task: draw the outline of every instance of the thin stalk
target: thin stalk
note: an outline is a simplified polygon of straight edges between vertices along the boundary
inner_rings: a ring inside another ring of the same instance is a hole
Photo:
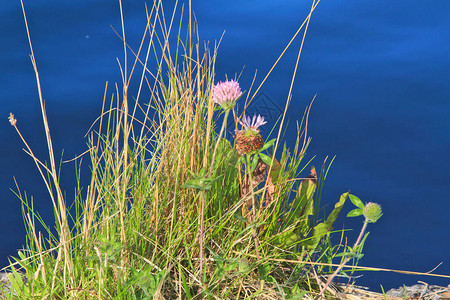
[[[201,281],[203,284],[203,276],[204,254],[204,219],[205,209],[206,191],[202,191],[201,196],[201,202],[200,221],[200,225],[199,242],[200,250],[199,248],[200,264],[199,269],[200,271]],[[226,127],[227,120],[230,110],[226,110],[220,133],[216,143],[209,172],[207,173],[209,177],[212,172],[214,167],[214,163],[216,154],[220,140],[224,131]]]
[[[214,165],[216,154],[221,138],[225,130],[227,123],[228,116],[230,111],[228,108],[225,112],[225,114],[221,129],[221,130],[218,137],[214,150],[211,164],[209,174],[209,176],[212,172]]]
[[[246,154],[246,164],[247,162],[246,168],[248,175],[250,187],[250,194],[252,201],[252,223],[254,224],[256,220],[256,205],[254,193],[253,181],[250,160],[251,155]],[[252,235],[254,239],[256,256],[258,261],[260,260],[259,246],[259,242],[257,236],[256,228],[254,226],[252,229]]]
[[[55,207],[55,211],[58,216],[59,221],[60,247],[58,253],[58,261],[64,255],[64,280],[65,284],[68,276],[72,284],[73,282],[73,263],[71,259],[71,244],[68,242],[71,238],[71,234],[67,219],[67,215],[65,202],[63,194],[59,184],[55,161],[54,154],[48,121],[41,88],[40,79],[35,58],[32,44],[27,20],[23,1],[21,0],[21,4],[31,53],[30,56],[35,74],[43,121],[45,130],[49,156],[51,167],[51,176],[57,193],[58,207]],[[54,195],[50,192],[52,199]]]
[[[344,259],[331,276],[329,276],[327,281],[325,285],[321,290],[319,294],[314,298],[314,300],[318,300],[321,296],[322,298],[325,291],[331,283],[334,278],[341,270],[348,261],[352,259],[353,256],[350,256],[345,259]],[[359,244],[362,238],[367,226],[367,219],[364,223],[359,235],[352,249],[352,254],[354,254],[356,248]]]
[[[199,264],[200,277],[200,281],[203,289],[203,283],[204,285],[203,279],[203,275],[204,255],[204,217],[205,205],[206,191],[202,191],[201,194],[201,202],[200,223],[200,232],[199,241],[200,247],[199,252],[200,266]]]

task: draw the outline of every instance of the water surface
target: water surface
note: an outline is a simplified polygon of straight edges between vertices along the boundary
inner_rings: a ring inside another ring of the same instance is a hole
[[[302,115],[305,107],[317,94],[310,118],[309,133],[313,137],[308,156],[316,155],[314,165],[319,167],[326,156],[336,156],[325,186],[324,201],[331,206],[342,193],[349,190],[366,202],[379,202],[383,207],[384,215],[380,222],[369,226],[370,236],[367,241],[361,265],[417,271],[428,271],[443,262],[437,273],[450,275],[450,201],[450,164],[447,158],[450,148],[450,89],[448,84],[450,64],[450,22],[448,16],[450,4],[447,0],[421,1],[322,1],[310,23],[287,118],[292,126]],[[81,1],[67,0],[57,4],[53,1],[25,2],[56,152],[64,152],[64,158],[71,158],[85,150],[84,134],[100,112],[105,82],[121,82],[116,57],[122,59],[122,44],[111,28],[121,29],[118,3],[107,1]],[[23,146],[14,130],[7,121],[8,112],[15,113],[20,128],[27,141],[39,157],[46,157],[44,134],[23,19],[18,1],[4,1],[0,7],[0,100],[0,115],[4,116],[0,131],[2,141],[0,165],[1,169],[0,190],[3,207],[0,213],[0,263],[5,266],[7,256],[15,254],[25,241],[19,201],[9,189],[14,187],[13,175],[20,187],[34,197],[35,205],[44,218],[52,219],[51,205],[33,161],[21,150]],[[309,1],[195,1],[194,10],[200,26],[200,37],[213,43],[224,34],[216,67],[218,80],[233,76],[244,68],[240,84],[247,91],[256,69],[259,83],[304,19],[310,6]],[[260,103],[272,105],[272,113],[284,108],[299,45],[298,40],[286,54],[263,88]],[[420,280],[436,284],[449,284],[449,279],[410,276],[387,273],[366,273],[357,283],[379,290],[379,283],[388,289],[403,284],[413,284]],[[144,3],[139,1],[124,1],[126,29],[131,46],[137,47],[145,25]],[[73,195],[73,164],[63,167],[63,185],[69,195]],[[356,238],[362,220],[341,218],[338,225],[356,229],[349,236],[349,244]],[[286,139],[291,143],[295,135],[292,130]],[[276,122],[273,114],[268,117],[270,122]]]

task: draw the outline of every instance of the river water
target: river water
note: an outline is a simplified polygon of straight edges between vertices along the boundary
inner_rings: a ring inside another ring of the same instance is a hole
[[[312,164],[319,168],[326,156],[336,156],[325,184],[323,199],[328,211],[341,194],[349,190],[366,202],[377,202],[382,205],[384,214],[380,222],[369,226],[370,233],[360,265],[425,272],[444,262],[435,273],[450,275],[450,164],[447,156],[450,152],[450,17],[450,2],[446,0],[412,1],[350,1],[322,1],[313,15],[306,38],[288,112],[288,119],[293,128],[312,98],[317,94],[310,118],[309,135],[313,138],[307,156],[317,155]],[[82,1],[68,0],[61,2],[44,0],[25,2],[57,157],[64,149],[64,159],[69,159],[86,150],[84,135],[100,112],[105,82],[121,82],[116,57],[122,60],[122,45],[110,26],[120,30],[119,4],[112,1]],[[10,189],[15,187],[13,175],[21,189],[34,197],[35,205],[45,219],[52,220],[51,204],[32,160],[22,151],[23,145],[7,120],[10,111],[16,115],[19,127],[38,157],[45,157],[45,140],[33,71],[31,66],[25,28],[19,1],[4,1],[0,6],[0,115],[5,117],[1,123],[0,193],[2,201],[0,216],[0,265],[7,265],[7,255],[14,255],[24,242],[24,231],[19,201]],[[224,32],[216,67],[218,81],[244,70],[240,81],[243,89],[248,90],[255,71],[258,70],[257,83],[261,81],[304,19],[311,5],[310,1],[212,1],[200,0],[193,3],[201,40],[217,41]],[[270,125],[284,107],[300,42],[295,41],[261,90],[252,109],[266,115]],[[404,284],[411,285],[420,280],[433,284],[449,284],[449,279],[366,271],[357,283],[378,290],[381,283],[386,290]],[[137,48],[146,23],[144,1],[124,1],[126,31],[131,45]],[[348,235],[350,245],[357,236],[361,220],[341,217],[336,227],[354,228]],[[63,185],[69,195],[73,195],[73,164],[68,164],[62,169]],[[294,130],[287,134],[287,143],[292,143]],[[173,7],[173,1],[167,1],[166,9]],[[353,207],[347,204],[343,216]]]

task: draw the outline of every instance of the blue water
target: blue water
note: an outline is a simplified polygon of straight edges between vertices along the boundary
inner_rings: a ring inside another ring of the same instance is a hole
[[[296,119],[300,119],[307,104],[317,94],[310,118],[309,135],[313,137],[308,157],[316,156],[313,164],[318,168],[326,156],[336,156],[325,185],[324,201],[328,210],[340,194],[349,190],[366,202],[379,202],[383,207],[384,214],[380,222],[369,226],[370,233],[361,265],[425,272],[444,262],[435,273],[450,275],[450,164],[448,158],[450,151],[450,17],[450,2],[446,0],[418,1],[322,1],[313,17],[306,38],[288,117],[293,129]],[[100,112],[105,82],[120,82],[116,57],[123,58],[122,45],[110,26],[120,29],[119,4],[111,1],[81,1],[67,0],[63,2],[43,1],[25,2],[56,153],[64,152],[64,159],[72,158],[86,149],[84,135]],[[2,201],[0,216],[0,265],[6,265],[8,255],[14,255],[24,242],[24,231],[19,201],[9,189],[14,187],[13,175],[21,188],[34,197],[35,205],[44,217],[52,221],[51,205],[33,161],[22,151],[23,145],[7,120],[9,112],[15,113],[21,131],[38,157],[45,159],[46,150],[34,75],[29,59],[29,50],[19,1],[4,1],[0,6],[0,115],[4,117],[0,125],[2,145],[0,156],[0,197]],[[194,2],[194,10],[200,25],[200,37],[204,40],[217,41],[225,30],[217,63],[217,78],[233,77],[245,67],[241,81],[242,88],[247,90],[257,68],[259,83],[305,17],[310,5],[310,1],[203,1]],[[262,89],[263,93],[255,103],[254,110],[265,111],[270,123],[276,120],[275,113],[283,109],[299,45],[297,40]],[[448,285],[449,279],[386,273],[366,272],[357,283],[378,290],[381,283],[386,289],[423,280],[432,284]],[[144,3],[140,1],[124,1],[126,27],[129,40],[136,49],[145,25]],[[63,186],[69,196],[73,195],[73,164],[66,164],[62,170]],[[355,228],[355,232],[349,233],[349,244],[355,240],[361,220],[341,218],[337,227]],[[286,138],[292,142],[294,130]],[[353,207],[347,205],[344,215]]]

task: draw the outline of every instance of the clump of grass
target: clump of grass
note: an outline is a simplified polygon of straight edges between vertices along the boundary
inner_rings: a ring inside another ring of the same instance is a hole
[[[127,58],[130,50],[123,30],[122,35],[125,57],[121,70],[123,80],[121,90],[117,87],[107,108],[108,85],[106,85],[102,113],[89,137],[88,146],[91,165],[90,183],[85,191],[79,186],[70,211],[61,191],[33,51],[31,56],[37,79],[49,150],[50,168],[41,163],[28,147],[29,153],[40,170],[54,205],[56,235],[37,214],[31,201],[24,195],[17,193],[23,204],[28,241],[9,267],[12,289],[9,298],[82,299],[170,299],[181,298],[242,299],[252,298],[293,299],[325,292],[319,276],[328,271],[323,267],[331,262],[340,247],[330,245],[331,229],[349,194],[344,193],[324,221],[319,218],[321,188],[329,167],[325,163],[318,174],[304,159],[310,141],[307,135],[307,122],[310,105],[298,129],[296,143],[292,152],[283,143],[281,134],[289,101],[279,123],[271,125],[278,134],[265,142],[257,129],[263,122],[242,122],[235,105],[237,98],[223,106],[224,101],[214,101],[216,50],[201,49],[189,2],[186,34],[182,32],[181,20],[175,48],[170,44],[176,14],[167,20],[160,0],[149,11],[146,31],[129,70]],[[226,123],[240,119],[244,129],[236,133],[236,142],[227,131]],[[129,90],[131,79],[136,77],[140,83],[138,92],[131,97]],[[313,2],[312,10],[303,24],[304,34],[317,2]],[[36,231],[36,222],[41,223],[47,231],[44,235]],[[155,56],[156,67],[151,73],[149,64],[151,54]],[[15,117],[11,116],[11,123],[20,134]],[[149,97],[142,101],[141,93],[145,88]],[[247,91],[247,104],[253,99]],[[311,169],[309,176],[300,175]],[[240,144],[238,152],[234,146]]]

